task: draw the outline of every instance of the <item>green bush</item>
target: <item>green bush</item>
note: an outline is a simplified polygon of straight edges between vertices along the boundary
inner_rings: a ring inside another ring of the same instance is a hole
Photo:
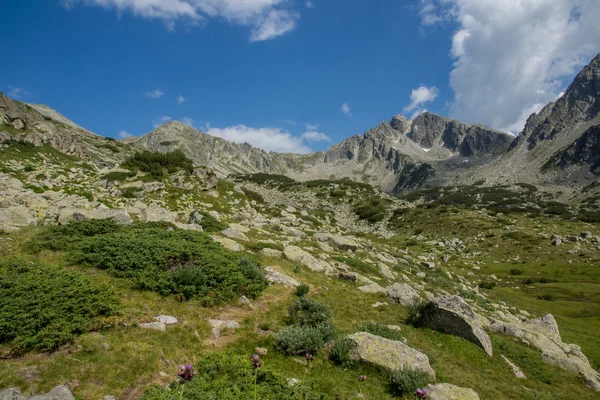
[[[386,325],[380,323],[376,323],[370,322],[360,327],[358,331],[367,332],[382,337],[393,340],[402,341],[404,340],[400,332],[400,331],[390,328]]]
[[[16,355],[33,350],[43,351],[53,350],[66,343],[70,342],[77,336],[88,331],[104,317],[114,314],[119,306],[119,301],[111,288],[93,281],[83,274],[54,266],[45,266],[28,260],[16,258],[5,258],[0,261],[0,345],[7,345],[12,353]]]
[[[203,231],[211,233],[212,232],[219,232],[227,228],[228,224],[224,222],[220,221],[211,215],[207,213],[202,213],[203,217],[200,223],[203,229]]]
[[[287,321],[289,326],[281,330],[275,337],[275,347],[287,354],[300,354],[308,352],[313,353],[319,350],[326,343],[334,338],[336,330],[331,318],[331,312],[327,304],[312,301],[302,296],[289,307]]]
[[[516,268],[513,268],[509,271],[510,275],[522,275],[523,273],[524,272],[520,269]]]
[[[242,190],[246,196],[249,200],[253,200],[257,203],[260,204],[264,204],[265,202],[263,196],[259,193],[246,188],[242,188]]]
[[[425,387],[431,380],[430,376],[423,371],[408,369],[394,371],[389,373],[389,378],[390,388],[393,393],[400,396],[411,395],[416,389]]]
[[[358,217],[362,220],[366,220],[369,222],[374,223],[382,221],[386,217],[390,202],[380,197],[375,197],[368,200],[360,202],[355,206],[353,210]]]
[[[23,170],[25,171],[23,172],[30,172],[35,171],[35,167],[31,166],[33,165],[27,164],[29,165],[25,165]]]
[[[193,163],[181,150],[177,150],[167,153],[156,153],[148,151],[137,152],[126,160],[122,165],[124,168],[133,169],[138,169],[143,172],[149,173],[153,178],[161,179],[165,177],[167,173],[172,173],[183,170],[193,174]]]
[[[302,297],[306,296],[309,292],[310,289],[308,285],[304,284],[300,284],[296,289],[294,293],[294,295],[298,297]]]
[[[289,355],[311,353],[316,353],[325,343],[320,329],[312,326],[288,326],[279,331],[275,337],[274,344],[277,349]]]
[[[284,247],[283,245],[279,243],[257,242],[252,244],[248,245],[248,249],[252,251],[257,252],[265,248],[273,249],[274,250],[283,251]]]
[[[354,364],[354,360],[351,357],[351,352],[355,345],[353,341],[347,338],[341,338],[343,339],[336,340],[330,350],[329,355],[329,359],[335,363],[335,364],[340,365],[346,368],[351,366]]]
[[[494,289],[497,285],[496,282],[491,281],[489,280],[485,280],[487,281],[483,281],[479,282],[478,287],[481,288],[490,290]]]
[[[122,182],[126,180],[126,179],[131,175],[125,172],[111,172],[101,177],[104,179],[108,181],[109,182]],[[133,175],[135,176],[135,172]]]
[[[410,305],[407,309],[407,314],[406,323],[411,325],[417,328],[426,326],[428,322],[431,318],[433,314],[435,308],[433,303],[421,300],[417,300]]]
[[[130,279],[135,289],[152,291],[165,295],[176,295],[183,299],[197,297],[206,304],[222,303],[243,295],[253,299],[257,298],[267,285],[267,281],[256,261],[226,250],[203,232],[175,230],[167,223],[146,223],[127,226],[121,226],[106,220],[73,222],[64,226],[50,228],[32,241],[28,247],[34,250],[47,248],[67,250],[67,261],[104,270],[116,277]]]
[[[538,296],[537,299],[539,300],[550,301],[554,301],[556,299],[555,296],[554,296],[550,294],[543,294],[545,295]]]
[[[264,366],[255,371],[252,367],[250,357],[245,357],[228,352],[210,353],[203,357],[201,363],[196,365],[197,375],[190,381],[185,384],[183,397],[187,400],[227,400],[254,399],[254,382],[255,372],[257,373],[257,399],[297,400],[304,399],[311,400],[325,399],[325,395],[317,392],[312,384],[305,382],[300,386],[294,387],[289,386],[284,376],[279,375],[269,364],[268,360],[264,362]],[[141,399],[146,400],[179,400],[181,392],[179,382],[173,382],[168,389],[158,385],[148,388]]]

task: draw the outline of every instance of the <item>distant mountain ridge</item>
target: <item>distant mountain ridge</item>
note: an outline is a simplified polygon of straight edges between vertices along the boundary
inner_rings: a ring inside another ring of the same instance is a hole
[[[300,180],[348,178],[376,186],[387,192],[396,192],[430,186],[456,185],[484,181],[488,184],[516,183],[521,182],[552,186],[581,187],[597,180],[600,171],[600,53],[580,72],[561,98],[529,117],[524,130],[516,138],[481,125],[471,125],[427,112],[419,115],[412,121],[403,116],[395,116],[388,122],[383,122],[361,135],[354,135],[331,147],[328,151],[300,154],[266,152],[247,143],[234,143],[199,131],[180,122],[170,121],[140,138],[111,144],[112,139],[103,138],[79,126],[47,106],[21,103],[0,94],[0,141],[14,139],[27,141],[36,145],[46,143],[64,152],[104,166],[117,164],[136,150],[164,152],[180,149],[197,164],[209,167],[222,177],[232,174],[264,173],[281,174]]]

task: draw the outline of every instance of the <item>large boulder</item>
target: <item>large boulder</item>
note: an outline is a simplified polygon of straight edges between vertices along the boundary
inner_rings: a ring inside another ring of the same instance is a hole
[[[491,357],[493,353],[491,341],[489,337],[479,324],[479,320],[471,308],[460,296],[447,295],[434,298],[431,302],[430,314],[426,320],[427,327],[449,334],[464,338],[479,346]]]
[[[430,400],[478,400],[480,399],[477,393],[473,390],[469,388],[463,388],[447,383],[443,383],[441,384],[431,384],[427,386],[428,396],[427,398]]]
[[[406,369],[412,369],[422,371],[430,375],[431,379],[435,381],[435,373],[429,362],[428,356],[418,351],[399,341],[388,339],[365,332],[358,332],[348,337],[355,345],[351,353],[351,358],[372,364],[391,371]]]
[[[141,220],[149,222],[158,222],[162,221],[174,223],[176,219],[175,214],[164,208],[156,204],[151,204],[146,208],[141,211]]]
[[[329,239],[331,245],[335,248],[345,251],[349,250],[354,251],[358,249],[359,247],[358,243],[354,239],[347,237],[339,235],[332,235]]]
[[[490,330],[498,332],[521,339],[524,342],[540,350],[543,361],[582,376],[588,386],[597,391],[600,391],[600,374],[590,364],[588,359],[581,351],[580,347],[574,344],[567,344],[562,341],[557,324],[553,316],[549,314],[541,318],[527,320],[523,323],[515,322],[493,321],[489,328]]]
[[[31,397],[27,397],[22,395],[18,389],[10,388],[0,391],[0,400],[74,400],[74,397],[71,392],[69,388],[65,386],[57,386],[46,394],[35,395]]]
[[[233,240],[228,238],[224,238],[219,236],[214,235],[213,234],[212,239],[219,243],[225,248],[228,250],[233,251],[240,252],[245,250],[244,246],[238,243]]]
[[[287,246],[284,250],[284,254],[285,258],[291,261],[299,263],[314,272],[322,272],[333,269],[327,262],[317,259],[309,253],[299,247],[295,246]]]
[[[0,208],[0,225],[4,225],[8,226],[17,227],[36,225],[37,221],[33,216],[31,212],[27,207],[23,206],[15,206],[17,207]]]
[[[418,293],[412,287],[405,283],[400,283],[398,282],[386,288],[386,292],[389,299],[402,305],[406,307],[413,304],[419,297]]]
[[[116,222],[123,225],[127,225],[132,223],[132,219],[125,209],[115,209],[103,208],[89,209],[65,208],[60,210],[57,221],[60,225],[73,221],[77,221],[93,219],[112,219]]]
[[[244,241],[249,242],[249,240],[247,236],[238,229],[233,227],[230,227],[220,232],[223,234],[223,235],[231,239],[240,240]]]

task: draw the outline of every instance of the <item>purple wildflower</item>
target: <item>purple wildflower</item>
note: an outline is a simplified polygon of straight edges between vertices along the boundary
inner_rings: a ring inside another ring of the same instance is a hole
[[[362,382],[366,381],[367,377],[366,375],[363,375],[359,376],[358,380],[361,382]]]
[[[184,365],[180,365],[178,375],[181,379],[180,380],[180,384],[183,384],[187,382],[187,381],[191,381],[194,376],[196,375],[196,371],[194,371],[193,366],[192,364],[191,364]]]
[[[252,357],[252,367],[256,369],[262,367],[262,363],[260,359],[258,354],[254,354]]]
[[[415,398],[418,399],[427,399],[428,393],[427,389],[423,388],[424,389],[418,388],[417,388],[414,393]]]
[[[312,354],[308,353],[306,353],[305,358],[308,364],[309,363],[312,361],[314,361],[314,358]]]

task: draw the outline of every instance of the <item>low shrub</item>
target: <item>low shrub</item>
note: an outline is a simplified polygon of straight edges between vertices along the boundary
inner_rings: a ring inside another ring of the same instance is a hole
[[[513,268],[509,271],[510,275],[522,275],[523,273],[524,272],[520,269],[516,268]]]
[[[31,166],[33,165],[27,164],[29,165],[25,165],[23,171],[26,172],[30,172],[35,171],[35,167]]]
[[[281,375],[265,361],[263,367],[256,370],[251,366],[251,358],[227,352],[210,353],[203,357],[195,377],[186,383],[183,397],[188,400],[227,400],[250,399],[254,398],[254,381],[256,373],[256,398],[261,399],[295,400],[303,398],[313,400],[324,399],[325,395],[316,391],[311,383],[303,382],[301,386],[291,387],[286,380],[286,376]],[[181,394],[179,381],[174,381],[168,389],[160,385],[155,385],[147,389],[141,400],[179,400]]]
[[[193,163],[180,149],[175,151],[164,153],[156,153],[148,151],[137,152],[126,160],[122,165],[125,168],[142,171],[148,173],[155,178],[160,179],[164,178],[168,174],[183,170],[193,174]]]
[[[550,294],[543,294],[545,295],[538,296],[537,299],[540,300],[548,301],[552,301],[556,300],[555,296],[554,296]]]
[[[287,354],[316,353],[326,343],[333,339],[336,333],[336,329],[331,319],[331,313],[328,305],[310,300],[305,297],[301,297],[292,304],[289,309],[286,321],[289,326],[281,330],[275,337],[275,347]]]
[[[401,334],[400,331],[390,328],[386,325],[379,323],[370,322],[360,327],[358,331],[368,332],[372,334],[392,340],[403,341],[404,339]]]
[[[268,282],[256,261],[225,249],[203,232],[176,230],[167,223],[145,223],[128,226],[120,226],[109,220],[71,222],[64,226],[50,228],[30,241],[29,248],[36,250],[47,248],[56,250],[63,249],[67,251],[67,261],[76,264],[88,266],[104,270],[116,277],[130,279],[135,289],[153,291],[163,295],[175,295],[182,299],[198,298],[205,304],[216,304],[232,300],[243,295],[255,300],[266,287]]]
[[[395,371],[389,373],[389,383],[391,392],[400,396],[411,395],[416,389],[425,387],[429,383],[431,379],[429,375],[422,371],[410,369],[403,369]]]
[[[317,352],[325,344],[322,333],[317,327],[309,326],[288,326],[279,331],[275,337],[274,344],[277,349],[289,355],[310,353],[312,354]]]
[[[217,219],[211,215],[207,213],[202,213],[203,217],[200,223],[202,227],[204,232],[208,232],[210,233],[215,232],[219,232],[227,228],[228,224],[224,222]]]
[[[242,190],[246,196],[249,200],[254,200],[256,203],[260,204],[264,204],[265,202],[264,197],[259,193],[246,188],[242,188]]]
[[[257,242],[252,244],[248,245],[248,249],[252,251],[257,252],[263,249],[267,248],[280,251],[283,251],[284,247],[283,245],[279,243]]]
[[[365,220],[372,223],[380,222],[386,217],[390,202],[380,197],[375,197],[368,200],[360,202],[355,206],[353,210],[360,220]]]
[[[406,323],[418,328],[426,326],[428,322],[431,318],[434,311],[434,307],[433,303],[421,300],[417,300],[410,305],[407,309],[407,314]]]
[[[331,348],[329,353],[328,358],[336,364],[342,366],[346,368],[351,366],[355,363],[351,356],[351,352],[355,345],[353,341],[347,338],[341,338],[343,339],[336,340]]]
[[[306,296],[309,292],[310,289],[308,285],[304,284],[300,284],[296,289],[294,293],[294,295],[298,297],[302,297]]]
[[[112,315],[117,311],[119,304],[118,298],[109,286],[96,283],[80,272],[66,270],[56,266],[46,266],[20,258],[5,258],[0,261],[0,345],[7,345],[11,353],[18,355],[33,350],[43,351],[56,349],[63,344],[71,342],[75,337],[90,330],[104,317]]]
[[[497,285],[496,282],[488,280],[484,281],[479,282],[478,287],[481,288],[490,290],[494,289]]]

